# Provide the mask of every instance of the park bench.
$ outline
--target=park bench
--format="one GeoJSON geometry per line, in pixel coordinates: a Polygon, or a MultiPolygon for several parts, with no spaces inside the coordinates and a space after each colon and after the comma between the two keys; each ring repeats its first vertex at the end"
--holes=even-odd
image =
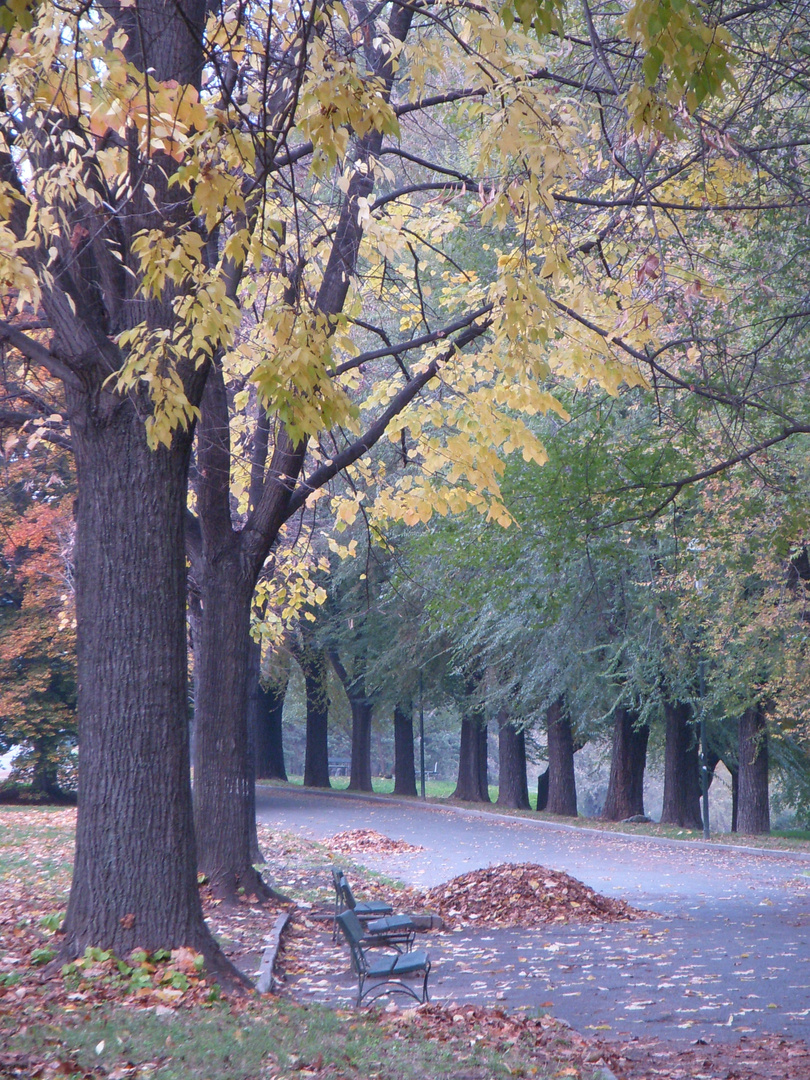
{"type": "Polygon", "coordinates": [[[358,991],[355,1004],[359,1007],[366,997],[369,1002],[384,994],[402,992],[422,1003],[429,1001],[428,982],[431,964],[428,954],[422,950],[415,950],[403,954],[398,952],[378,959],[370,959],[366,949],[378,947],[376,943],[370,947],[362,925],[352,910],[348,909],[337,915],[337,922],[350,948],[353,968],[358,978],[358,991]],[[402,980],[412,976],[422,976],[421,992],[402,980]]]}
{"type": "Polygon", "coordinates": [[[333,883],[335,890],[335,908],[333,926],[333,940],[337,939],[338,917],[344,910],[352,910],[363,926],[365,939],[370,943],[393,946],[399,951],[408,951],[412,948],[416,927],[411,915],[393,915],[391,905],[381,901],[358,902],[355,898],[344,872],[332,867],[333,883]]]}

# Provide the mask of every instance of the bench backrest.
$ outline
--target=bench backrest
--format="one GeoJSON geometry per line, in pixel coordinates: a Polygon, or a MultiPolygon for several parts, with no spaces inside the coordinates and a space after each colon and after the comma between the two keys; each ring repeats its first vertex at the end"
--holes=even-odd
{"type": "Polygon", "coordinates": [[[362,926],[354,911],[347,909],[337,916],[337,922],[349,945],[352,957],[353,965],[357,974],[362,974],[368,970],[368,964],[361,943],[364,934],[362,926]]]}
{"type": "Polygon", "coordinates": [[[341,874],[340,884],[340,888],[346,907],[353,911],[356,906],[356,900],[354,896],[345,874],[341,874]]]}

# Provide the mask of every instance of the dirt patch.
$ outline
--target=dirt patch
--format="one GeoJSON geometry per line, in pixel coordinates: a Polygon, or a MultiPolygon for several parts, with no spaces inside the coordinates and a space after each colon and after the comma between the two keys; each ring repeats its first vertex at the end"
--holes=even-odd
{"type": "Polygon", "coordinates": [[[420,846],[411,844],[405,841],[392,839],[372,829],[354,829],[339,833],[326,842],[331,849],[344,854],[353,854],[359,852],[381,854],[397,854],[418,852],[425,849],[420,846]]]}
{"type": "Polygon", "coordinates": [[[531,927],[541,923],[580,921],[627,921],[645,915],[623,901],[604,897],[571,876],[536,864],[505,864],[471,872],[453,879],[414,898],[418,908],[438,912],[448,926],[531,927]]]}

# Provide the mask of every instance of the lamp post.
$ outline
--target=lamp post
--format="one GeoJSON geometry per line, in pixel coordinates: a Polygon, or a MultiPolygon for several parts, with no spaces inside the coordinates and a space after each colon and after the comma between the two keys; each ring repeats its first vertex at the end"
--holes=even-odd
{"type": "Polygon", "coordinates": [[[706,734],[705,698],[705,662],[702,657],[699,661],[699,692],[701,705],[700,726],[700,769],[701,775],[703,835],[704,840],[710,840],[709,797],[709,793],[706,734]]]}
{"type": "Polygon", "coordinates": [[[420,670],[419,683],[419,695],[420,699],[419,714],[420,738],[420,762],[421,784],[421,796],[423,800],[426,799],[425,773],[425,746],[424,723],[423,696],[423,690],[422,673],[420,670]]]}

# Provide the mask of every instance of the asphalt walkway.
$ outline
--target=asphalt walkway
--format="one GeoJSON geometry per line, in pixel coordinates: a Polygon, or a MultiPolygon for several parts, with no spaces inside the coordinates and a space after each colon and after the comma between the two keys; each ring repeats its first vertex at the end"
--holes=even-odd
{"type": "MultiPolygon", "coordinates": [[[[429,887],[469,870],[505,862],[533,862],[572,874],[601,893],[625,899],[652,914],[649,920],[620,924],[540,926],[537,930],[485,930],[432,935],[426,943],[436,967],[430,983],[435,1000],[500,1004],[508,1008],[547,1009],[585,1033],[597,1032],[604,1038],[641,1035],[681,1041],[736,1039],[742,1034],[776,1033],[810,1040],[810,858],[803,855],[636,837],[411,801],[306,792],[290,788],[258,787],[257,810],[261,822],[322,841],[345,829],[366,828],[422,846],[422,851],[393,858],[363,854],[363,863],[419,887],[429,887]]],[[[300,993],[349,1004],[353,982],[325,939],[322,965],[297,979],[300,993]]]]}

